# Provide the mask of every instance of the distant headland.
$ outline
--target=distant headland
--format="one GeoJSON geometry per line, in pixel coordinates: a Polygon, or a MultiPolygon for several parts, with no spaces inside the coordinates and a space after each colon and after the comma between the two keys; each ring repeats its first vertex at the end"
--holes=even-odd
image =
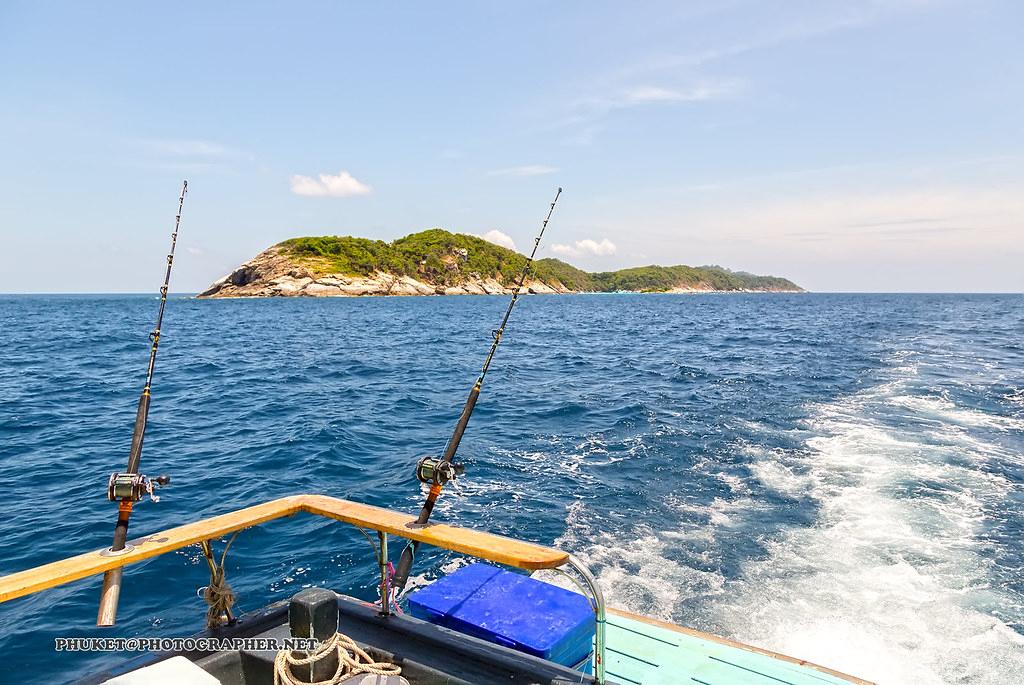
{"type": "MultiPolygon", "coordinates": [[[[388,242],[355,237],[322,236],[293,238],[272,246],[211,285],[198,296],[206,298],[299,296],[327,297],[336,296],[508,294],[525,263],[526,256],[475,236],[430,229],[388,242]]],[[[802,288],[784,278],[732,271],[718,266],[644,266],[609,272],[586,272],[560,260],[547,258],[536,261],[524,289],[537,294],[600,292],[802,292],[802,288]]]]}

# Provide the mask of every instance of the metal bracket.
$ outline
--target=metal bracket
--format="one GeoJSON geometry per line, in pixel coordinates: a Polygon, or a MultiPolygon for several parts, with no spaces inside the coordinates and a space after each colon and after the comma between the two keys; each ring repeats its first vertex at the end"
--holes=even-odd
{"type": "Polygon", "coordinates": [[[108,548],[100,552],[100,556],[108,557],[115,556],[120,556],[127,553],[135,551],[136,548],[132,545],[126,543],[124,548],[120,550],[113,550],[112,548],[108,548]]]}

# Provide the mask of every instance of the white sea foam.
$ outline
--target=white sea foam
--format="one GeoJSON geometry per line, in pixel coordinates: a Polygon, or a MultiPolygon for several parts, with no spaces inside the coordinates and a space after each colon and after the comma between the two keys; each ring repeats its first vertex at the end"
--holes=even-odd
{"type": "Polygon", "coordinates": [[[586,565],[598,571],[597,579],[610,605],[629,608],[655,618],[670,619],[674,608],[682,598],[695,595],[713,595],[722,591],[724,579],[720,573],[697,570],[666,558],[667,548],[675,543],[663,533],[659,533],[644,525],[639,525],[627,536],[631,542],[624,546],[622,533],[593,532],[583,501],[577,501],[569,507],[567,532],[555,542],[556,546],[575,551],[586,565]]]}
{"type": "Polygon", "coordinates": [[[1024,408],[1024,389],[1016,389],[1009,394],[1006,398],[1008,401],[1023,408],[1024,408]]]}
{"type": "Polygon", "coordinates": [[[958,407],[947,398],[940,396],[924,396],[901,395],[890,398],[890,403],[895,406],[903,407],[911,410],[921,417],[934,418],[944,423],[956,425],[994,428],[1000,430],[1024,430],[1024,420],[1017,418],[996,415],[980,411],[958,407]]]}
{"type": "Polygon", "coordinates": [[[1020,428],[1010,420],[957,406],[947,398],[910,396],[899,379],[842,400],[815,408],[808,427],[817,435],[805,441],[807,449],[784,455],[769,452],[752,470],[764,484],[783,493],[809,492],[821,509],[815,526],[793,529],[772,545],[768,559],[748,564],[740,588],[718,607],[724,624],[737,637],[883,683],[1024,683],[1024,638],[978,607],[982,604],[1015,602],[988,586],[989,563],[976,536],[985,515],[985,504],[1002,498],[1012,486],[1003,478],[978,469],[986,455],[1000,452],[998,446],[948,427],[967,426],[1004,430],[1020,428]],[[895,408],[912,412],[913,423],[890,426],[883,419],[895,408]]]}
{"type": "MultiPolygon", "coordinates": [[[[746,445],[752,476],[765,487],[787,497],[807,498],[817,506],[817,518],[812,526],[794,526],[768,545],[767,557],[747,562],[738,580],[727,582],[716,574],[695,570],[665,557],[672,544],[684,545],[718,540],[722,529],[755,517],[762,504],[751,496],[716,502],[703,510],[704,530],[653,531],[637,525],[633,541],[587,534],[583,503],[571,511],[563,544],[596,566],[611,603],[668,619],[684,597],[699,595],[713,605],[707,615],[734,638],[817,662],[886,685],[999,684],[1024,682],[1024,638],[993,616],[1018,612],[1021,599],[990,583],[992,563],[980,535],[988,507],[1019,487],[985,467],[987,458],[1007,458],[1007,449],[991,439],[992,432],[1020,431],[1024,421],[958,406],[949,397],[915,393],[911,383],[919,382],[917,361],[907,354],[893,363],[888,377],[858,394],[810,408],[802,449],[776,450],[746,445]]],[[[696,505],[680,503],[681,520],[694,520],[689,509],[696,505]]]]}

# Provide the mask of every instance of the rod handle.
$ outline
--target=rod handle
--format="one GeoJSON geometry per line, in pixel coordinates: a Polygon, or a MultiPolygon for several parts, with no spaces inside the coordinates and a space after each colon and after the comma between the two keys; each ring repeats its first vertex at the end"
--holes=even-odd
{"type": "Polygon", "coordinates": [[[96,625],[100,627],[110,627],[115,624],[123,575],[123,568],[119,567],[105,572],[97,616],[96,625]]]}

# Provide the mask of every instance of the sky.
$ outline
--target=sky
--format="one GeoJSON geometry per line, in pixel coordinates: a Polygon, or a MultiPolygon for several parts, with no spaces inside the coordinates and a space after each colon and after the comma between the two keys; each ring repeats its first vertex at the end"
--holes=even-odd
{"type": "Polygon", "coordinates": [[[787,277],[815,291],[1022,292],[1024,286],[1024,2],[921,0],[459,3],[251,2],[4,2],[0,4],[0,292],[149,292],[158,289],[182,179],[190,181],[171,290],[196,292],[274,243],[300,235],[355,235],[386,240],[435,226],[482,236],[526,251],[558,186],[565,188],[541,251],[593,271],[651,264],[713,265],[787,277]]]}

